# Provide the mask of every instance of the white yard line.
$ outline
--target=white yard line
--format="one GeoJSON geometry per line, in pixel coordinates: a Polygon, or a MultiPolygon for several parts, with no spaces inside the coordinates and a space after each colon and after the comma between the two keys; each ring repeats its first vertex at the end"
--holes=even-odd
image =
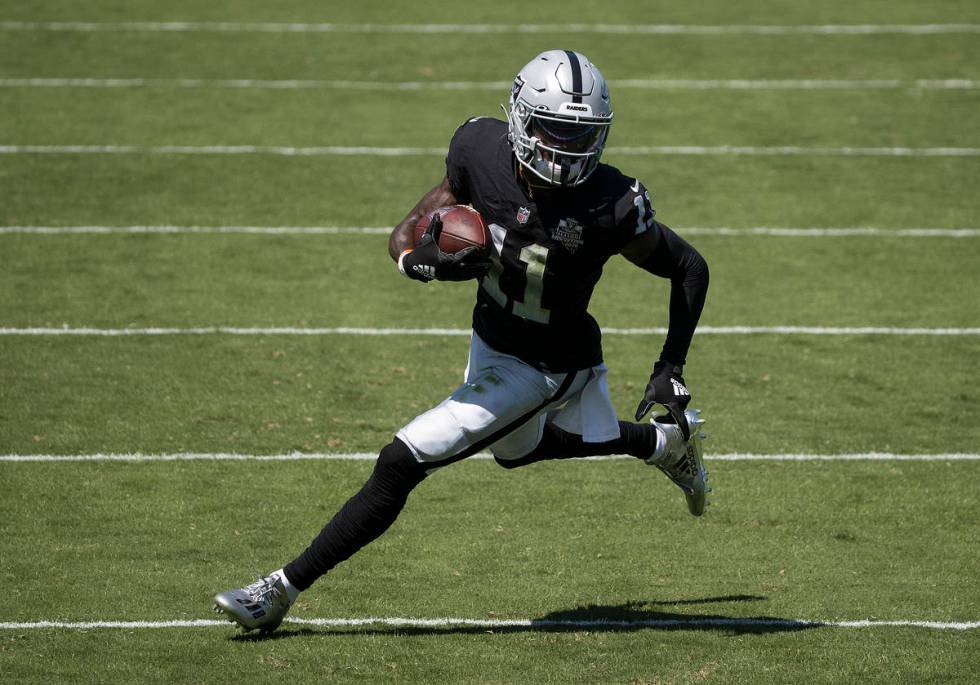
{"type": "Polygon", "coordinates": [[[139,32],[235,32],[260,33],[383,33],[539,34],[561,35],[573,33],[629,35],[865,35],[892,34],[906,35],[953,34],[980,34],[980,24],[861,24],[801,25],[707,25],[673,24],[477,24],[470,23],[434,24],[360,23],[356,24],[271,22],[117,21],[91,22],[71,21],[1,21],[0,27],[2,31],[139,32]]]}
{"type": "Polygon", "coordinates": [[[300,227],[236,226],[180,226],[158,225],[156,226],[76,226],[58,227],[36,226],[0,226],[0,234],[179,234],[244,234],[297,235],[389,235],[393,227],[320,227],[316,226],[300,227]]]}
{"type": "Polygon", "coordinates": [[[691,235],[739,236],[752,235],[786,237],[849,237],[862,236],[885,237],[975,237],[980,236],[980,229],[974,228],[898,228],[892,229],[877,227],[830,227],[826,228],[806,227],[760,227],[740,228],[718,227],[677,227],[677,231],[691,235]]]}
{"type": "Polygon", "coordinates": [[[101,328],[0,328],[0,336],[18,335],[29,336],[56,336],[67,335],[116,337],[121,336],[215,335],[214,334],[247,336],[254,335],[299,335],[304,336],[349,335],[384,336],[400,335],[421,336],[470,336],[471,329],[447,328],[357,328],[353,327],[309,328],[287,327],[249,328],[216,326],[212,327],[180,328],[164,328],[160,327],[111,329],[101,328]]]}
{"type": "Polygon", "coordinates": [[[342,146],[301,147],[244,145],[230,146],[219,145],[203,146],[148,146],[126,145],[0,145],[0,154],[155,154],[174,155],[225,154],[229,155],[256,154],[287,156],[441,156],[446,154],[446,149],[441,147],[388,147],[342,146]]]}
{"type": "MultiPolygon", "coordinates": [[[[368,90],[373,91],[411,90],[433,91],[437,90],[460,91],[506,91],[512,82],[500,81],[400,81],[307,80],[299,79],[271,80],[259,79],[170,79],[148,78],[0,78],[0,87],[83,88],[129,88],[144,87],[238,89],[275,89],[279,90],[312,89],[368,90]]],[[[980,86],[980,82],[973,86],[968,85],[970,81],[964,81],[965,86],[923,85],[922,89],[972,89],[980,86]]]]}
{"type": "MultiPolygon", "coordinates": [[[[697,629],[716,627],[766,627],[787,629],[908,627],[937,630],[972,630],[980,628],[980,621],[966,621],[950,622],[922,620],[879,620],[875,619],[843,620],[709,617],[693,617],[676,619],[642,619],[626,620],[604,619],[507,619],[374,617],[356,618],[313,618],[285,617],[286,624],[325,627],[355,627],[378,626],[397,628],[464,628],[538,630],[557,628],[592,630],[599,629],[684,628],[697,629]]],[[[45,630],[150,629],[224,627],[232,629],[228,621],[214,619],[135,621],[94,621],[76,622],[60,621],[0,622],[0,630],[45,630]]]]}
{"type": "MultiPolygon", "coordinates": [[[[286,327],[237,327],[223,326],[172,328],[159,327],[141,328],[122,328],[68,327],[0,327],[0,336],[87,336],[110,337],[191,335],[222,335],[259,336],[282,335],[315,336],[338,335],[382,336],[470,336],[470,328],[430,328],[286,327]]],[[[886,335],[909,336],[980,336],[980,328],[822,327],[792,326],[699,326],[696,335],[886,335]]],[[[645,335],[664,335],[667,331],[666,327],[644,328],[602,328],[604,335],[640,336],[645,335]]]]}
{"type": "MultiPolygon", "coordinates": [[[[279,90],[324,89],[383,91],[505,91],[512,83],[504,81],[376,81],[287,79],[281,80],[253,79],[176,79],[154,78],[0,78],[0,87],[17,88],[140,88],[147,87],[213,89],[274,89],[279,90]]],[[[911,89],[926,90],[974,90],[980,88],[980,80],[966,79],[919,79],[913,80],[883,79],[614,79],[609,81],[611,87],[651,90],[877,90],[911,89]]]]}
{"type": "Polygon", "coordinates": [[[671,155],[698,156],[705,155],[794,156],[800,155],[815,156],[854,156],[947,157],[980,156],[980,148],[960,147],[925,147],[921,148],[903,147],[814,147],[792,146],[745,146],[724,145],[720,146],[636,146],[612,147],[606,148],[610,154],[645,156],[660,155],[671,155]]]}
{"type": "MultiPolygon", "coordinates": [[[[292,453],[257,455],[235,453],[182,453],[162,454],[122,453],[71,455],[18,455],[14,454],[0,455],[0,462],[19,463],[104,462],[123,462],[134,463],[157,462],[220,461],[376,461],[377,453],[292,453]]],[[[710,462],[768,462],[883,461],[939,462],[980,460],[979,453],[904,454],[870,452],[866,453],[824,454],[758,454],[748,453],[710,454],[705,457],[710,462]]],[[[624,455],[611,455],[585,458],[577,461],[606,461],[635,459],[624,455]]],[[[483,460],[493,458],[489,453],[482,452],[469,458],[483,460]]]]}
{"type": "MultiPolygon", "coordinates": [[[[256,455],[232,453],[195,453],[149,454],[134,453],[126,454],[49,455],[0,455],[0,462],[22,462],[33,463],[56,462],[131,462],[135,463],[150,462],[200,461],[373,461],[378,458],[378,453],[293,453],[266,455],[256,455]]],[[[482,453],[470,458],[486,459],[490,458],[488,453],[482,453]]]]}
{"type": "MultiPolygon", "coordinates": [[[[980,328],[938,328],[916,327],[905,328],[899,327],[829,327],[807,326],[704,326],[697,329],[697,334],[712,335],[764,335],[768,334],[783,335],[874,335],[927,336],[971,336],[980,335],[980,328]]],[[[602,333],[609,335],[657,335],[666,334],[667,330],[664,326],[652,328],[603,328],[602,333]]]]}
{"type": "MultiPolygon", "coordinates": [[[[251,154],[285,156],[377,156],[390,157],[421,156],[444,156],[447,150],[442,147],[327,146],[307,147],[239,145],[182,146],[96,145],[0,145],[0,154],[60,154],[223,155],[238,155],[251,154]]],[[[614,155],[646,156],[667,155],[696,156],[835,156],[855,157],[860,156],[883,157],[980,157],[980,147],[817,147],[789,146],[626,146],[605,148],[608,153],[614,155]]]]}
{"type": "Polygon", "coordinates": [[[707,461],[788,461],[792,462],[827,461],[903,461],[926,462],[961,461],[975,461],[980,460],[980,454],[976,453],[916,454],[903,454],[871,452],[867,453],[833,454],[761,454],[741,453],[706,455],[707,461]]]}
{"type": "MultiPolygon", "coordinates": [[[[392,227],[296,226],[189,226],[157,225],[153,226],[0,226],[0,234],[82,235],[87,234],[251,234],[274,235],[389,235],[392,227]]],[[[902,228],[862,227],[830,227],[826,228],[804,227],[757,227],[741,228],[719,227],[678,227],[673,229],[686,235],[732,236],[819,237],[951,237],[955,238],[980,237],[980,228],[902,228]]]]}
{"type": "Polygon", "coordinates": [[[980,88],[980,81],[969,79],[923,79],[909,80],[887,79],[680,79],[623,79],[610,81],[610,85],[616,88],[628,88],[661,90],[861,90],[908,89],[941,90],[969,90],[980,88]]]}

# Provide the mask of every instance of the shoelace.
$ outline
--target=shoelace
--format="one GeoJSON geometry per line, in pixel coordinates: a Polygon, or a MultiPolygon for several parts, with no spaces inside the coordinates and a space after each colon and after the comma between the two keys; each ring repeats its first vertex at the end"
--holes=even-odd
{"type": "Polygon", "coordinates": [[[245,587],[245,590],[254,602],[259,602],[267,601],[269,595],[275,591],[275,583],[259,575],[257,581],[245,587]]]}

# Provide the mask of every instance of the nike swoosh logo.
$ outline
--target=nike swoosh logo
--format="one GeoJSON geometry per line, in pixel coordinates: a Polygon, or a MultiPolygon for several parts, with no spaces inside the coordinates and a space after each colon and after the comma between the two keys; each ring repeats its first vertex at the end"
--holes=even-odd
{"type": "Polygon", "coordinates": [[[633,192],[638,193],[639,193],[639,188],[640,184],[639,180],[635,180],[631,187],[630,187],[633,192]]]}

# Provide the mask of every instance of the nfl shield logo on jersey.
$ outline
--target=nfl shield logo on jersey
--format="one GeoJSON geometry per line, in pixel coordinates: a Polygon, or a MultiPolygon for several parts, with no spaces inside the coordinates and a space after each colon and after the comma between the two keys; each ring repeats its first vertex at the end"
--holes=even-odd
{"type": "Polygon", "coordinates": [[[518,223],[522,225],[526,224],[530,216],[530,209],[526,207],[521,206],[516,216],[518,223]]]}
{"type": "Polygon", "coordinates": [[[559,221],[558,225],[552,233],[552,237],[563,245],[571,254],[575,254],[583,242],[582,236],[583,226],[575,220],[571,218],[564,218],[559,221]]]}

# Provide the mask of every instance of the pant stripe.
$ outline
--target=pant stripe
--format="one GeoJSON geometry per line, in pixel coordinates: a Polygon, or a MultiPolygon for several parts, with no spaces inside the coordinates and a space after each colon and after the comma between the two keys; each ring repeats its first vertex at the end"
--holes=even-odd
{"type": "MultiPolygon", "coordinates": [[[[443,467],[461,460],[473,455],[498,441],[521,426],[551,404],[560,401],[574,383],[577,376],[582,370],[568,373],[554,395],[505,426],[454,455],[445,459],[434,461],[427,461],[423,462],[427,469],[443,467]]],[[[588,369],[583,372],[589,373],[588,369]]]]}

